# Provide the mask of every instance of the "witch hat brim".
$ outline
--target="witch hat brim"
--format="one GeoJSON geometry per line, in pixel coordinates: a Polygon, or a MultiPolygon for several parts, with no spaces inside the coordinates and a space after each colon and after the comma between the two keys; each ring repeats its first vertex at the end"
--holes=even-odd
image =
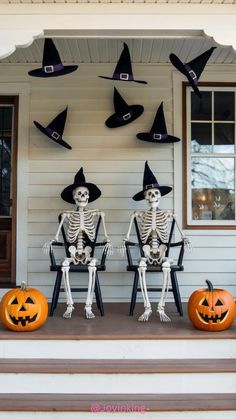
{"type": "Polygon", "coordinates": [[[122,115],[117,115],[119,114],[115,113],[108,118],[105,122],[106,126],[110,128],[114,128],[119,127],[126,125],[130,123],[136,119],[143,113],[144,109],[145,108],[141,105],[129,105],[126,113],[122,115]]]}
{"type": "Polygon", "coordinates": [[[155,144],[161,143],[159,144],[172,143],[179,142],[180,140],[179,138],[168,134],[153,134],[149,132],[142,132],[144,133],[139,133],[135,136],[139,139],[143,141],[157,143],[155,144]]]}
{"type": "Polygon", "coordinates": [[[79,67],[76,65],[69,65],[67,66],[63,66],[62,69],[56,71],[50,72],[45,72],[43,68],[39,68],[32,70],[31,70],[27,73],[31,76],[44,78],[48,78],[60,76],[68,74],[73,72],[79,67]]]}
{"type": "Polygon", "coordinates": [[[97,76],[104,79],[112,80],[123,81],[125,81],[134,82],[142,84],[147,84],[147,82],[145,81],[133,79],[133,77],[127,78],[128,79],[123,79],[119,77],[116,77],[113,73],[113,76],[112,77],[102,76],[97,76]]]}
{"type": "Polygon", "coordinates": [[[99,198],[101,196],[101,192],[100,190],[95,184],[86,182],[78,182],[80,183],[75,183],[68,186],[63,190],[61,194],[61,198],[65,201],[72,204],[75,204],[75,202],[73,198],[73,190],[77,187],[83,186],[88,188],[89,192],[89,198],[88,202],[92,202],[99,198]]]}
{"type": "Polygon", "coordinates": [[[48,132],[47,127],[43,127],[41,124],[36,121],[33,121],[35,126],[43,133],[52,140],[58,144],[63,146],[68,149],[72,149],[72,147],[61,138],[63,137],[59,137],[58,139],[55,138],[48,132]]]}
{"type": "MultiPolygon", "coordinates": [[[[159,189],[161,196],[163,196],[169,193],[172,189],[171,187],[167,186],[162,186],[158,185],[160,186],[155,186],[153,187],[159,189]]],[[[144,199],[144,194],[146,191],[147,190],[142,190],[134,195],[132,199],[135,201],[140,201],[144,199]]]]}

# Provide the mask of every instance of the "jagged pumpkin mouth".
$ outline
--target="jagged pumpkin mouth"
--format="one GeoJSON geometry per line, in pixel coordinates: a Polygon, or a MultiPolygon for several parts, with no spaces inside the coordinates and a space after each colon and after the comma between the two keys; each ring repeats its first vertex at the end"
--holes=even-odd
{"type": "Polygon", "coordinates": [[[207,324],[210,323],[222,323],[226,318],[229,312],[228,310],[227,310],[219,315],[213,315],[209,316],[207,313],[206,315],[196,310],[198,316],[200,320],[207,324]]]}
{"type": "Polygon", "coordinates": [[[12,322],[15,325],[19,325],[20,323],[23,327],[25,326],[29,323],[30,323],[34,322],[37,318],[38,314],[37,313],[33,316],[32,317],[28,316],[15,318],[17,317],[10,315],[10,318],[12,322]]]}

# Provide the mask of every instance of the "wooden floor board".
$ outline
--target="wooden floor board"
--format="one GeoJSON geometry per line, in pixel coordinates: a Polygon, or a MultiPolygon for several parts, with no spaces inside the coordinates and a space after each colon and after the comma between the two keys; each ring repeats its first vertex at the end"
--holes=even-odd
{"type": "Polygon", "coordinates": [[[166,312],[171,318],[172,322],[160,322],[159,318],[153,307],[153,313],[148,322],[139,322],[138,317],[143,311],[143,305],[138,303],[134,317],[129,317],[129,304],[125,303],[105,303],[105,316],[101,317],[94,304],[94,310],[96,317],[90,321],[84,318],[84,304],[75,304],[75,308],[71,319],[66,319],[62,318],[62,314],[65,309],[65,304],[60,304],[53,317],[49,317],[45,325],[36,331],[17,333],[7,330],[0,323],[0,339],[40,339],[45,340],[49,339],[74,340],[85,340],[90,339],[94,340],[141,339],[143,340],[150,339],[236,339],[236,322],[227,330],[219,332],[211,332],[201,331],[194,328],[188,318],[186,312],[186,303],[184,306],[184,316],[180,317],[177,312],[174,304],[167,304],[166,312]]]}

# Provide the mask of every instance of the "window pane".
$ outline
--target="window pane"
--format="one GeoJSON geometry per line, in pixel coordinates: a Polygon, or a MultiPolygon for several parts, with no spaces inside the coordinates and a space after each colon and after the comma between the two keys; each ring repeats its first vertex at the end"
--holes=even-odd
{"type": "Polygon", "coordinates": [[[0,215],[6,216],[10,215],[11,208],[10,204],[11,186],[11,146],[12,124],[12,114],[13,108],[6,106],[0,106],[0,215]]]}
{"type": "Polygon", "coordinates": [[[208,120],[208,121],[212,119],[212,100],[211,102],[212,93],[210,92],[201,92],[202,97],[201,99],[193,92],[191,92],[191,119],[194,120],[208,120]]]}
{"type": "Polygon", "coordinates": [[[194,157],[192,160],[192,216],[193,220],[235,220],[235,193],[234,164],[234,158],[198,158],[194,157]]]}
{"type": "Polygon", "coordinates": [[[195,153],[211,153],[212,151],[212,128],[211,124],[205,123],[192,123],[191,126],[191,151],[195,153]]]}
{"type": "Polygon", "coordinates": [[[214,138],[215,136],[215,143],[213,149],[214,152],[219,153],[234,153],[234,146],[235,140],[234,135],[235,137],[234,130],[235,130],[234,125],[229,123],[225,124],[220,123],[216,123],[214,127],[215,133],[214,138]]]}
{"type": "Polygon", "coordinates": [[[214,119],[216,120],[227,121],[234,121],[235,109],[234,111],[235,103],[235,93],[233,92],[214,92],[214,119]]]}

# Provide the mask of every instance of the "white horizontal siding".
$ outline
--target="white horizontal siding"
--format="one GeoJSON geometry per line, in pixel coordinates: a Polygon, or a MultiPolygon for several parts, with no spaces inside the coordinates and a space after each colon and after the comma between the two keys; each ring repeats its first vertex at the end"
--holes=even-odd
{"type": "MultiPolygon", "coordinates": [[[[28,280],[31,285],[40,288],[50,300],[55,277],[55,273],[49,271],[49,261],[42,251],[42,245],[54,237],[58,226],[57,221],[58,214],[65,209],[73,209],[72,205],[65,203],[60,197],[61,190],[73,181],[75,173],[83,166],[87,181],[96,183],[102,191],[102,197],[90,205],[90,208],[98,208],[105,211],[107,229],[114,246],[114,255],[107,260],[107,271],[100,274],[103,297],[105,301],[130,301],[133,274],[126,272],[126,259],[121,257],[118,249],[127,232],[132,211],[145,208],[145,202],[134,202],[131,197],[142,188],[144,163],[147,159],[160,184],[166,184],[175,187],[174,178],[174,147],[181,148],[181,143],[165,145],[157,145],[136,139],[136,133],[150,131],[158,106],[163,100],[168,132],[173,135],[173,126],[172,67],[167,65],[134,65],[133,70],[136,78],[149,81],[147,85],[143,85],[100,79],[97,75],[111,75],[114,69],[112,64],[102,64],[80,65],[78,70],[70,75],[46,80],[28,77],[27,72],[31,68],[24,65],[1,65],[0,81],[31,81],[29,160],[28,197],[28,280]],[[143,104],[145,112],[135,121],[125,127],[110,129],[105,126],[104,122],[113,112],[113,90],[114,84],[129,104],[143,104]],[[68,116],[63,137],[74,149],[68,150],[56,144],[37,130],[33,123],[34,119],[45,126],[68,105],[68,116]]],[[[234,231],[189,231],[185,233],[192,240],[193,251],[185,255],[185,271],[179,274],[179,281],[182,298],[187,301],[191,293],[197,288],[205,286],[205,280],[209,279],[218,287],[224,287],[236,295],[235,279],[236,265],[235,251],[236,235],[234,231]]],[[[161,199],[161,208],[174,210],[173,191],[161,199]]],[[[161,275],[152,275],[147,276],[150,284],[161,283],[161,275]]],[[[228,71],[228,66],[214,66],[215,73],[214,77],[217,81],[217,70],[228,71]]],[[[70,282],[75,285],[78,277],[72,273],[70,282]]],[[[82,274],[81,283],[85,285],[87,281],[87,274],[82,274]]],[[[230,72],[236,71],[231,65],[230,72]]],[[[60,249],[58,257],[63,257],[60,249]]],[[[80,301],[84,301],[84,296],[80,296],[80,301]]],[[[181,166],[178,175],[182,176],[181,166]]]]}

